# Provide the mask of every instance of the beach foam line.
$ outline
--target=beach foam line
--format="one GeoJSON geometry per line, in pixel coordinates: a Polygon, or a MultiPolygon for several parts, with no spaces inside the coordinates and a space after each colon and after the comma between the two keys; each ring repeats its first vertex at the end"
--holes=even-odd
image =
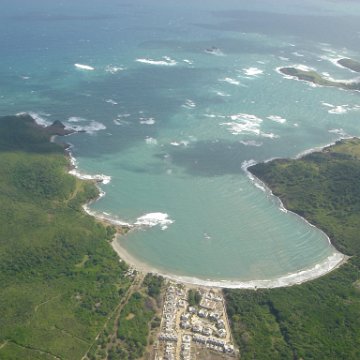
{"type": "Polygon", "coordinates": [[[112,247],[121,259],[137,270],[141,272],[157,274],[163,277],[177,282],[182,283],[200,286],[234,289],[249,289],[254,290],[262,288],[272,288],[287,287],[300,284],[320,277],[334,270],[347,261],[348,257],[338,252],[335,252],[324,260],[324,261],[306,269],[303,269],[296,272],[287,274],[273,279],[263,279],[243,281],[239,280],[220,280],[202,279],[197,277],[185,276],[170,273],[170,272],[158,269],[145,263],[140,261],[133,256],[125,249],[121,245],[118,238],[115,238],[112,243],[112,247]]]}
{"type": "Polygon", "coordinates": [[[46,117],[50,116],[51,115],[43,112],[35,113],[37,112],[28,111],[30,112],[20,112],[15,115],[19,117],[24,116],[31,116],[38,126],[45,127],[49,126],[53,123],[45,118],[46,117]]]}
{"type": "Polygon", "coordinates": [[[340,57],[342,56],[335,55],[337,56],[329,56],[323,55],[319,57],[321,58],[319,59],[331,62],[332,64],[339,68],[351,70],[343,66],[339,63],[339,59],[340,60],[346,57],[347,56],[340,57]]]}
{"type": "Polygon", "coordinates": [[[327,131],[330,133],[336,134],[343,138],[352,138],[341,128],[337,128],[339,129],[331,129],[327,131]]]}
{"type": "Polygon", "coordinates": [[[77,177],[78,178],[84,180],[94,180],[98,182],[100,182],[104,184],[109,184],[111,180],[111,176],[106,175],[102,174],[97,174],[93,175],[85,174],[80,172],[76,169],[73,169],[69,171],[69,175],[70,174],[77,177]]]}
{"type": "MultiPolygon", "coordinates": [[[[96,182],[105,184],[109,184],[111,180],[111,176],[106,175],[102,174],[98,174],[92,175],[83,173],[79,171],[78,170],[78,163],[71,150],[71,148],[74,146],[70,145],[66,150],[66,151],[68,155],[71,166],[71,168],[68,173],[80,179],[85,180],[95,180],[96,182]]],[[[99,187],[100,193],[102,192],[102,191],[99,187]]]]}
{"type": "MultiPolygon", "coordinates": [[[[113,225],[118,226],[123,226],[125,227],[132,228],[132,225],[127,222],[113,216],[108,213],[104,212],[100,213],[96,211],[90,209],[89,204],[83,206],[84,211],[89,215],[94,217],[102,221],[105,221],[113,225]]],[[[102,192],[99,197],[100,198],[104,196],[105,196],[105,192],[102,192]]]]}
{"type": "Polygon", "coordinates": [[[89,71],[94,71],[95,69],[95,68],[89,65],[76,63],[74,65],[77,69],[89,71]]]}

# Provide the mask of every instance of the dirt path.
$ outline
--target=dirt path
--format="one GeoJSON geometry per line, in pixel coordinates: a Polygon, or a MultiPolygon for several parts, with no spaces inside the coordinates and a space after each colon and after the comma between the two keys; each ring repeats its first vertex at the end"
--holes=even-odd
{"type": "Polygon", "coordinates": [[[60,295],[58,295],[56,296],[51,298],[46,301],[39,304],[35,306],[34,311],[34,312],[38,312],[36,311],[38,310],[40,306],[44,305],[49,302],[55,299],[60,297],[60,295]]]}
{"type": "Polygon", "coordinates": [[[134,293],[140,289],[145,276],[144,274],[140,273],[138,273],[135,278],[132,284],[129,288],[126,294],[126,295],[121,301],[115,310],[116,315],[114,321],[113,331],[111,335],[111,339],[108,343],[106,347],[106,351],[108,354],[108,352],[115,341],[116,341],[118,328],[118,324],[121,312],[128,301],[133,294],[134,293]]]}
{"type": "Polygon", "coordinates": [[[109,322],[113,318],[114,314],[115,316],[113,331],[111,337],[111,341],[109,341],[106,348],[106,352],[108,353],[114,339],[116,339],[117,331],[117,326],[121,311],[133,293],[137,291],[141,286],[144,279],[145,275],[141,273],[137,273],[133,281],[125,295],[121,300],[112,313],[109,315],[102,328],[96,336],[93,342],[89,347],[84,355],[80,360],[85,360],[88,354],[91,349],[96,343],[100,336],[106,328],[109,322]]]}

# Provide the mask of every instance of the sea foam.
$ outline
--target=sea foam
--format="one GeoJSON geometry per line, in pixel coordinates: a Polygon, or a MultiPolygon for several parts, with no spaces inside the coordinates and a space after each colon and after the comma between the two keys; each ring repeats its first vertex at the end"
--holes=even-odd
{"type": "Polygon", "coordinates": [[[51,115],[43,112],[35,113],[37,112],[23,112],[21,113],[15,114],[18,116],[30,115],[35,121],[39,126],[46,127],[51,125],[53,123],[45,118],[50,116],[51,115]]]}
{"type": "Polygon", "coordinates": [[[232,121],[220,123],[221,126],[227,126],[230,132],[234,135],[245,134],[250,134],[270,138],[274,138],[279,137],[272,133],[268,133],[261,131],[261,125],[263,121],[262,119],[256,116],[251,114],[240,113],[228,116],[232,121]]]}
{"type": "Polygon", "coordinates": [[[286,119],[281,117],[282,116],[273,115],[271,115],[266,118],[268,119],[275,122],[282,124],[284,124],[286,121],[286,119]]]}
{"type": "Polygon", "coordinates": [[[177,65],[177,61],[174,60],[167,56],[162,57],[162,60],[156,60],[149,58],[139,58],[135,60],[136,62],[148,64],[152,65],[165,66],[173,66],[177,65]]]}
{"type": "Polygon", "coordinates": [[[89,71],[94,71],[95,69],[94,67],[84,64],[75,63],[74,65],[77,69],[89,71]]]}
{"type": "Polygon", "coordinates": [[[107,65],[109,66],[106,66],[105,71],[112,74],[115,74],[121,71],[123,71],[126,69],[123,67],[115,66],[111,65],[107,65]]]}
{"type": "Polygon", "coordinates": [[[151,145],[157,145],[158,143],[157,139],[156,139],[152,137],[146,137],[145,140],[146,144],[151,145]]]}
{"type": "Polygon", "coordinates": [[[326,102],[322,102],[322,105],[328,108],[329,108],[328,111],[329,114],[345,114],[349,112],[350,111],[358,111],[360,110],[360,106],[358,105],[350,105],[346,104],[342,105],[334,105],[326,102]]]}
{"type": "Polygon", "coordinates": [[[106,128],[106,126],[102,123],[98,122],[94,120],[90,120],[90,121],[86,119],[78,117],[71,117],[67,120],[69,121],[64,121],[65,129],[80,132],[85,132],[91,135],[95,134],[98,131],[107,129],[106,128]],[[83,125],[79,125],[78,123],[81,122],[85,122],[88,121],[88,123],[83,125]]]}
{"type": "Polygon", "coordinates": [[[145,227],[149,227],[160,226],[161,230],[166,230],[174,221],[170,219],[168,214],[159,212],[154,212],[156,213],[149,213],[142,216],[138,218],[134,224],[134,226],[145,227]]]}
{"type": "Polygon", "coordinates": [[[151,125],[155,124],[156,120],[155,122],[155,118],[152,117],[148,118],[142,117],[139,119],[140,124],[147,125],[151,125]]]}
{"type": "Polygon", "coordinates": [[[255,67],[252,67],[248,68],[244,68],[243,71],[246,76],[251,77],[257,77],[259,75],[263,74],[264,71],[255,67]]]}
{"type": "Polygon", "coordinates": [[[226,78],[219,79],[219,81],[228,83],[229,84],[238,86],[240,85],[240,81],[237,80],[233,78],[228,77],[224,77],[226,78]]]}

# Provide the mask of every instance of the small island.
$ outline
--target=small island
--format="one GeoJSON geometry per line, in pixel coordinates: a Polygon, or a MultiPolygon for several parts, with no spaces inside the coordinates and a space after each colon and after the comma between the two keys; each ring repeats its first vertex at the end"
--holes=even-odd
{"type": "Polygon", "coordinates": [[[335,80],[326,78],[315,71],[310,69],[301,69],[297,67],[283,67],[279,68],[279,72],[284,75],[303,81],[309,82],[321,86],[329,86],[347,90],[353,90],[360,91],[360,82],[358,81],[335,80]]]}
{"type": "Polygon", "coordinates": [[[344,58],[337,60],[337,62],[340,65],[353,71],[356,72],[360,73],[360,62],[349,58],[344,58]]]}

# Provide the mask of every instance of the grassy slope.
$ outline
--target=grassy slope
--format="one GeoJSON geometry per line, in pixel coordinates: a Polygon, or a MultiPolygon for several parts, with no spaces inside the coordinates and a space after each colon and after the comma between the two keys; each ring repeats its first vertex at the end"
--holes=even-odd
{"type": "Polygon", "coordinates": [[[0,307],[0,359],[81,359],[119,300],[118,289],[129,285],[123,275],[126,265],[119,264],[118,258],[107,242],[113,236],[113,230],[97,223],[92,218],[81,211],[81,204],[97,195],[97,190],[92,183],[81,181],[67,174],[67,162],[63,154],[63,147],[48,142],[51,132],[36,127],[31,118],[26,116],[0,118],[0,282],[1,286],[0,307]]]}
{"type": "Polygon", "coordinates": [[[281,198],[287,208],[302,215],[327,233],[337,248],[352,257],[346,265],[322,278],[300,285],[282,289],[250,291],[230,290],[226,292],[228,309],[236,339],[241,349],[243,359],[360,359],[360,353],[360,202],[360,139],[345,140],[319,153],[314,153],[297,160],[277,160],[264,164],[256,165],[249,170],[268,184],[275,194],[281,198]]]}

